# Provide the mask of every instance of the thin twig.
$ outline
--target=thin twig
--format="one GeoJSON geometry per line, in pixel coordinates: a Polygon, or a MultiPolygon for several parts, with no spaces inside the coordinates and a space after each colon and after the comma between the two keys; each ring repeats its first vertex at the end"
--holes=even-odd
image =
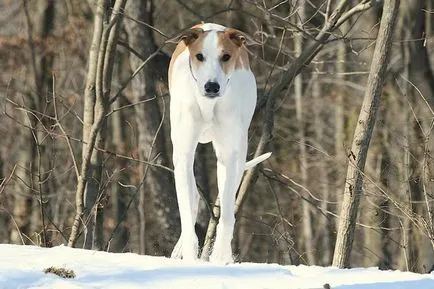
{"type": "Polygon", "coordinates": [[[12,178],[13,174],[14,175],[17,165],[15,164],[11,172],[7,178],[3,179],[3,180],[0,185],[0,195],[1,195],[12,178]]]}
{"type": "Polygon", "coordinates": [[[107,113],[105,117],[107,118],[108,117],[112,114],[126,108],[129,108],[138,105],[155,100],[157,100],[156,99],[155,95],[154,97],[147,99],[143,100],[133,103],[116,108],[114,108],[108,113],[107,113]]]}
{"type": "Polygon", "coordinates": [[[66,141],[70,154],[73,164],[77,182],[78,180],[80,175],[74,152],[68,135],[66,133],[62,125],[59,120],[58,116],[56,100],[56,80],[55,75],[53,72],[52,79],[53,79],[52,84],[53,101],[54,115],[55,120],[57,125],[61,131],[66,141]]]}
{"type": "Polygon", "coordinates": [[[132,79],[144,68],[147,63],[151,60],[159,53],[160,53],[166,44],[167,43],[165,43],[151,54],[147,59],[143,61],[139,67],[133,72],[125,82],[114,96],[109,100],[109,104],[113,103],[120,95],[124,89],[128,86],[132,79]]]}
{"type": "Polygon", "coordinates": [[[422,93],[419,88],[408,79],[402,74],[400,74],[401,79],[402,78],[408,83],[416,90],[423,100],[431,113],[434,117],[434,112],[430,104],[426,98],[422,93]]]}
{"type": "Polygon", "coordinates": [[[360,13],[369,9],[372,7],[372,2],[374,1],[368,0],[367,0],[362,1],[362,2],[350,9],[341,16],[336,24],[337,27],[341,26],[342,24],[354,15],[360,13]]]}
{"type": "Polygon", "coordinates": [[[169,36],[160,30],[153,26],[143,21],[141,21],[137,19],[132,17],[125,13],[123,13],[124,18],[128,19],[132,21],[140,24],[147,27],[148,28],[156,32],[162,36],[166,38],[169,38],[169,36]]]}
{"type": "MultiPolygon", "coordinates": [[[[15,227],[16,231],[17,231],[22,243],[22,245],[25,245],[25,242],[23,236],[24,234],[21,232],[19,227],[13,216],[7,209],[2,206],[4,208],[2,208],[8,215],[11,219],[15,227]]],[[[27,235],[26,237],[28,238],[27,235]]]]}

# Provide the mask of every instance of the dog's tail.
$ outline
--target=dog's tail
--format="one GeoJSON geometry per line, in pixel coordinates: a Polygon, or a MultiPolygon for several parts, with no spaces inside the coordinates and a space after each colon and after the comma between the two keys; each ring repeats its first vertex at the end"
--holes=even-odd
{"type": "Polygon", "coordinates": [[[270,157],[272,153],[270,152],[263,154],[247,162],[246,162],[245,166],[245,170],[251,169],[252,168],[258,164],[264,161],[270,157]]]}

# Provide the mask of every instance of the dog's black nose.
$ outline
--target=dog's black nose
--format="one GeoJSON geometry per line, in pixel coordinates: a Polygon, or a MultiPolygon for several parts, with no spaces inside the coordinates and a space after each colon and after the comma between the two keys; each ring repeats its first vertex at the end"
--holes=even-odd
{"type": "Polygon", "coordinates": [[[205,92],[208,94],[214,95],[218,94],[218,93],[220,89],[220,85],[216,82],[207,82],[204,87],[205,88],[205,92]]]}

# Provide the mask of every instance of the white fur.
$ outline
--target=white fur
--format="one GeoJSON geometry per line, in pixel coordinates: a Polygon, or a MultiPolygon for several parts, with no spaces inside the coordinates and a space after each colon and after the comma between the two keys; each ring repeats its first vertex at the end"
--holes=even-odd
{"type": "Polygon", "coordinates": [[[226,27],[218,24],[212,23],[205,23],[201,25],[200,28],[205,31],[213,30],[218,31],[223,31],[227,28],[226,27]]]}
{"type": "Polygon", "coordinates": [[[217,32],[215,30],[209,32],[205,39],[203,44],[203,48],[201,51],[205,58],[205,61],[201,63],[198,68],[192,66],[192,70],[190,74],[193,74],[196,79],[196,85],[201,92],[202,97],[205,93],[204,87],[206,82],[213,81],[219,83],[220,87],[220,91],[223,96],[225,94],[226,86],[231,75],[226,75],[221,67],[220,63],[217,32]]]}
{"type": "MultiPolygon", "coordinates": [[[[234,212],[235,196],[245,169],[255,165],[269,157],[269,154],[261,156],[246,164],[248,130],[256,104],[256,83],[255,78],[251,70],[236,70],[230,75],[226,75],[218,63],[217,33],[213,31],[204,38],[203,53],[206,59],[200,69],[190,69],[189,62],[189,49],[184,50],[174,61],[170,89],[171,101],[170,105],[171,137],[173,145],[173,158],[177,195],[181,221],[181,236],[171,256],[192,260],[197,259],[198,250],[198,241],[194,229],[198,208],[199,197],[193,172],[194,154],[196,147],[199,142],[203,143],[212,142],[217,156],[217,168],[218,188],[221,207],[219,223],[217,229],[211,261],[221,263],[228,263],[233,262],[231,245],[235,220],[234,212]],[[205,98],[203,88],[206,81],[217,81],[221,87],[221,96],[214,98],[205,98]]],[[[225,27],[215,24],[204,24],[201,28],[205,30],[224,30],[225,27]]]]}

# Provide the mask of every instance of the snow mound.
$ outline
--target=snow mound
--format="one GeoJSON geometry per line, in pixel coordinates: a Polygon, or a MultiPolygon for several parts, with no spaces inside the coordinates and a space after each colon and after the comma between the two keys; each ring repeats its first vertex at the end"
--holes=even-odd
{"type": "Polygon", "coordinates": [[[33,246],[0,245],[0,288],[10,289],[15,288],[60,288],[65,289],[74,288],[123,288],[182,289],[186,288],[201,289],[230,289],[234,288],[259,289],[285,289],[296,288],[321,289],[325,283],[329,283],[332,289],[414,289],[434,289],[434,274],[419,274],[395,271],[381,271],[375,268],[339,269],[331,267],[305,266],[282,266],[274,264],[265,264],[243,263],[224,266],[201,262],[188,262],[160,257],[143,256],[130,253],[111,253],[74,249],[63,246],[51,248],[41,248],[33,246]],[[45,274],[44,270],[50,267],[60,268],[74,271],[76,278],[64,279],[51,273],[45,274]]]}

